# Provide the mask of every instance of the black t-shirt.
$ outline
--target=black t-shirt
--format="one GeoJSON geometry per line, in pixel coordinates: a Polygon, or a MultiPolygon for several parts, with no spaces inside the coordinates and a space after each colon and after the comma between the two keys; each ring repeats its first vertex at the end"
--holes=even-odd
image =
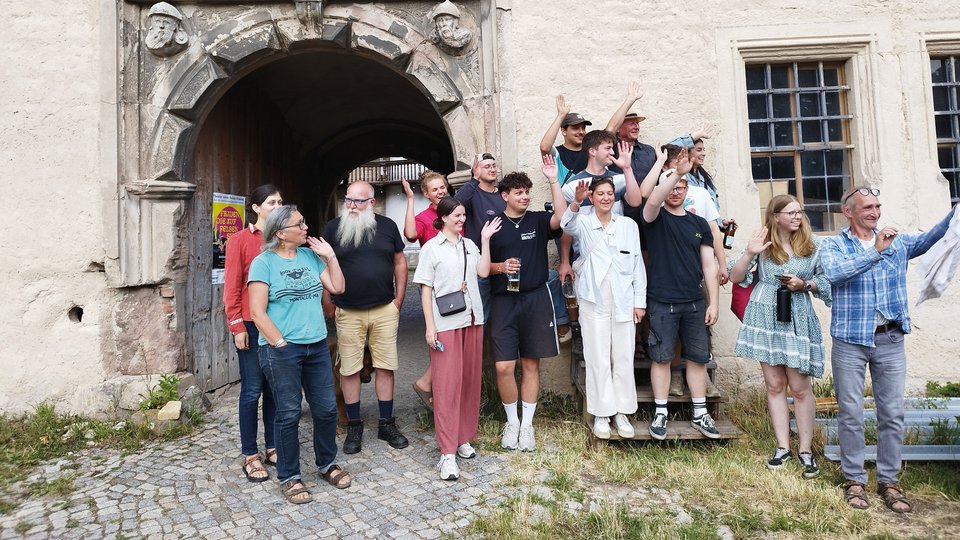
{"type": "MultiPolygon", "coordinates": [[[[588,161],[588,153],[581,149],[580,151],[571,150],[562,145],[555,146],[561,161],[566,168],[572,173],[571,176],[580,172],[586,168],[588,161]]],[[[560,177],[561,185],[566,180],[560,177]]]]}
{"type": "MultiPolygon", "coordinates": [[[[491,262],[500,262],[512,257],[521,257],[520,284],[520,292],[532,291],[545,285],[548,277],[548,263],[547,246],[550,240],[560,236],[561,229],[551,230],[550,223],[553,213],[542,211],[527,211],[521,219],[509,218],[504,214],[499,214],[502,221],[501,229],[490,238],[491,262]]],[[[505,273],[491,276],[491,294],[514,294],[506,291],[507,279],[505,273]]]]}
{"type": "Polygon", "coordinates": [[[651,223],[644,221],[645,231],[649,261],[647,272],[647,298],[663,303],[684,303],[703,299],[700,284],[704,277],[700,252],[700,246],[712,247],[713,240],[708,223],[702,217],[686,212],[684,216],[676,216],[662,208],[656,220],[651,223]]]}
{"type": "MultiPolygon", "coordinates": [[[[631,165],[635,178],[638,183],[642,183],[646,176],[656,163],[656,154],[655,150],[652,146],[638,142],[635,143],[634,149],[631,155],[631,165]]],[[[619,173],[624,172],[617,165],[612,164],[607,167],[612,171],[619,173]]],[[[614,158],[619,157],[619,152],[618,145],[614,144],[614,158]]]]}
{"type": "Polygon", "coordinates": [[[404,251],[404,244],[397,226],[393,220],[377,214],[375,216],[377,227],[376,235],[372,241],[359,247],[345,247],[340,245],[337,231],[341,218],[335,218],[326,225],[323,236],[333,248],[345,279],[345,290],[343,294],[331,296],[333,301],[338,307],[354,309],[366,309],[384,305],[394,300],[395,296],[394,279],[394,254],[404,251]]]}
{"type": "Polygon", "coordinates": [[[488,192],[480,188],[478,179],[472,178],[455,192],[455,196],[464,206],[466,213],[465,236],[471,240],[482,249],[481,232],[484,224],[505,210],[506,204],[498,191],[488,192]]]}

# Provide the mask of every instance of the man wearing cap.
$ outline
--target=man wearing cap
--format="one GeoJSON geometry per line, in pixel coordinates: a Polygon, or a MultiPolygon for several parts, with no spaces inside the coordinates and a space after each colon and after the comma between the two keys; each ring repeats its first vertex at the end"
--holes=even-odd
{"type": "Polygon", "coordinates": [[[582,171],[587,166],[587,155],[582,149],[582,143],[587,127],[593,124],[584,118],[580,113],[572,112],[563,95],[558,95],[556,99],[557,115],[545,133],[540,143],[540,150],[542,155],[552,154],[558,166],[558,176],[561,186],[573,175],[582,171]],[[559,129],[563,137],[563,143],[553,147],[559,129]]]}
{"type": "MultiPolygon", "coordinates": [[[[639,179],[644,178],[654,166],[657,158],[655,150],[652,146],[639,142],[639,123],[647,118],[628,111],[642,95],[639,83],[635,81],[628,84],[627,96],[621,105],[613,114],[605,128],[606,131],[617,134],[619,141],[624,141],[634,145],[631,161],[631,165],[635,177],[639,179]]],[[[621,168],[614,164],[609,167],[614,172],[623,172],[621,168]]],[[[614,158],[619,155],[618,148],[614,145],[614,158]]]]}

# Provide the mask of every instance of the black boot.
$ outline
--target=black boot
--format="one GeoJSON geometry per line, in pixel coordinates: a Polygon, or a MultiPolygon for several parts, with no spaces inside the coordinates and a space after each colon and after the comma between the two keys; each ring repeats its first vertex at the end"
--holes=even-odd
{"type": "Polygon", "coordinates": [[[380,419],[378,433],[378,438],[387,442],[392,447],[396,449],[401,449],[407,447],[409,444],[408,439],[400,432],[395,423],[395,417],[392,417],[388,420],[380,419]]]}
{"type": "Polygon", "coordinates": [[[360,422],[355,424],[348,424],[346,435],[343,445],[343,454],[353,454],[361,452],[363,429],[363,423],[360,422]]]}

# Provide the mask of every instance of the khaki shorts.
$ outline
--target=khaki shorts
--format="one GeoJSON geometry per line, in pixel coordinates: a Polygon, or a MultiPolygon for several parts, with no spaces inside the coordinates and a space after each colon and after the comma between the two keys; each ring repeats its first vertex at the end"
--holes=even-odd
{"type": "Polygon", "coordinates": [[[341,359],[340,372],[343,376],[353,375],[362,369],[364,348],[365,344],[370,349],[374,368],[396,371],[398,367],[397,341],[399,317],[399,311],[392,301],[384,305],[368,309],[336,308],[335,316],[337,332],[338,351],[341,359]]]}

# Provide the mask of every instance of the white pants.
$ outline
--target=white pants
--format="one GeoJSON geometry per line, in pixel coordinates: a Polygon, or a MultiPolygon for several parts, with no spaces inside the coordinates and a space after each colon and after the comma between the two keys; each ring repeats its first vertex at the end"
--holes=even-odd
{"type": "Polygon", "coordinates": [[[634,358],[636,335],[636,326],[632,320],[625,322],[615,322],[613,315],[613,294],[608,279],[601,284],[602,298],[601,304],[580,300],[580,316],[586,372],[587,412],[595,416],[610,417],[619,413],[632,414],[638,410],[637,396],[634,375],[634,358]]]}

